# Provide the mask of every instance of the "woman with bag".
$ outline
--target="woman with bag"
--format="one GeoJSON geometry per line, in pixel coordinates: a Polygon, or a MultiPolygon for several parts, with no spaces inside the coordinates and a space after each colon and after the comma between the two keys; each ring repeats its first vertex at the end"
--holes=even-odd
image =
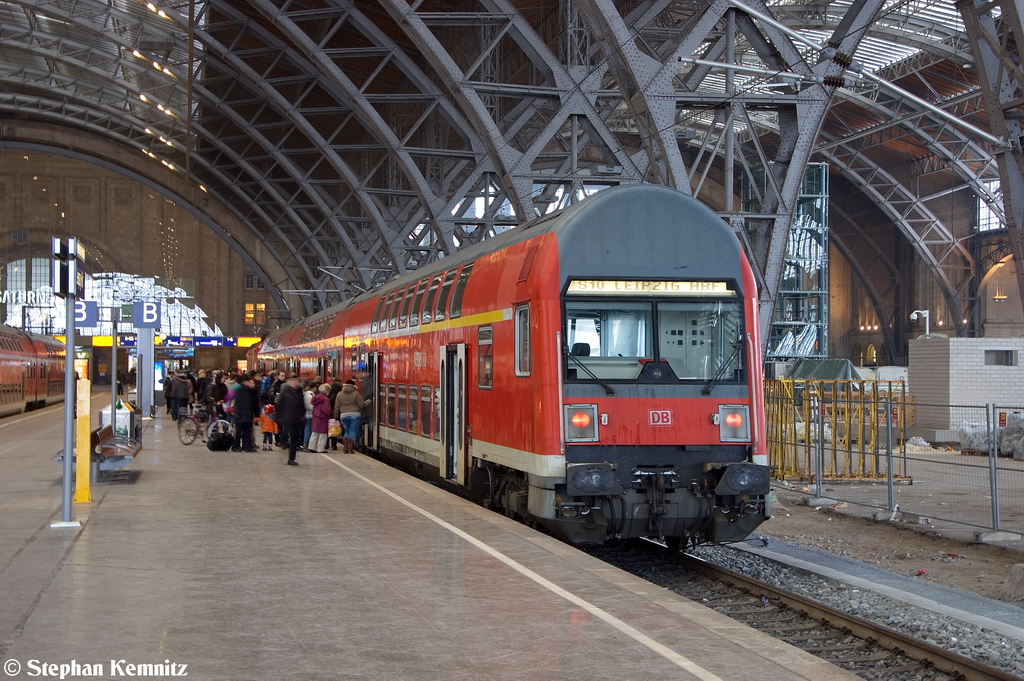
{"type": "Polygon", "coordinates": [[[332,415],[332,411],[328,394],[331,388],[330,384],[324,383],[319,388],[318,392],[313,396],[312,401],[311,435],[309,443],[309,450],[318,453],[326,453],[329,424],[330,419],[332,415]]]}
{"type": "Polygon", "coordinates": [[[353,453],[362,419],[362,410],[370,401],[364,399],[356,389],[355,382],[351,379],[346,381],[341,390],[337,395],[334,406],[334,414],[341,422],[343,430],[343,444],[345,453],[353,453]]]}

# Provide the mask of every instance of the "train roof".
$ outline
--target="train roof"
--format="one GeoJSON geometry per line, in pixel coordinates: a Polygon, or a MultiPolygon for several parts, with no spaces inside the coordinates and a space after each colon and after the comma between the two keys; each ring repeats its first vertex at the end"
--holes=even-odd
{"type": "Polygon", "coordinates": [[[740,244],[728,225],[700,201],[678,190],[660,185],[640,183],[610,187],[572,205],[538,218],[416,269],[379,287],[272,332],[266,340],[275,339],[289,330],[314,323],[352,305],[377,298],[412,282],[447,271],[509,245],[547,233],[555,233],[559,239],[561,268],[565,276],[592,272],[591,261],[600,261],[603,277],[636,277],[639,271],[653,277],[742,280],[740,244]]]}

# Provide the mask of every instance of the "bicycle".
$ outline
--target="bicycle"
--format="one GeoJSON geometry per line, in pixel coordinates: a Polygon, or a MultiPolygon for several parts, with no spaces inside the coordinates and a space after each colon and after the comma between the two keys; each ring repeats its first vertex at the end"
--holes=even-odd
{"type": "Polygon", "coordinates": [[[192,413],[179,416],[178,425],[178,433],[179,439],[182,444],[189,445],[193,443],[200,433],[204,433],[204,441],[208,436],[208,432],[211,421],[209,411],[204,407],[200,405],[191,405],[192,413]]]}

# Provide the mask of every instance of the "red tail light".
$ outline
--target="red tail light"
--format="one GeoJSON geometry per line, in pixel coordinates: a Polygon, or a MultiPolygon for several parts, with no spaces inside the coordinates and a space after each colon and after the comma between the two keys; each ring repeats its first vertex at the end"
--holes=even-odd
{"type": "Polygon", "coordinates": [[[725,420],[725,424],[730,428],[738,428],[742,427],[743,423],[743,417],[740,413],[732,412],[726,415],[725,420]]]}
{"type": "Polygon", "coordinates": [[[571,417],[571,423],[578,428],[585,428],[589,426],[591,422],[591,417],[585,412],[575,412],[571,417]]]}
{"type": "Polygon", "coordinates": [[[578,404],[564,405],[565,442],[598,442],[597,409],[597,404],[582,405],[578,404]]]}

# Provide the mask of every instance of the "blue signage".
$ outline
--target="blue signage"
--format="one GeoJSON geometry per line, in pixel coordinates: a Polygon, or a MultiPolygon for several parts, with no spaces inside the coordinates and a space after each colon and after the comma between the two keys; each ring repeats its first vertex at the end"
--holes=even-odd
{"type": "Polygon", "coordinates": [[[93,301],[74,300],[75,309],[74,314],[75,322],[75,326],[85,328],[98,326],[98,303],[93,301]]]}
{"type": "Polygon", "coordinates": [[[160,302],[135,302],[132,308],[132,323],[136,328],[159,329],[161,318],[160,302]]]}
{"type": "Polygon", "coordinates": [[[194,340],[194,347],[220,347],[224,346],[224,338],[220,337],[196,337],[194,340]]]}

